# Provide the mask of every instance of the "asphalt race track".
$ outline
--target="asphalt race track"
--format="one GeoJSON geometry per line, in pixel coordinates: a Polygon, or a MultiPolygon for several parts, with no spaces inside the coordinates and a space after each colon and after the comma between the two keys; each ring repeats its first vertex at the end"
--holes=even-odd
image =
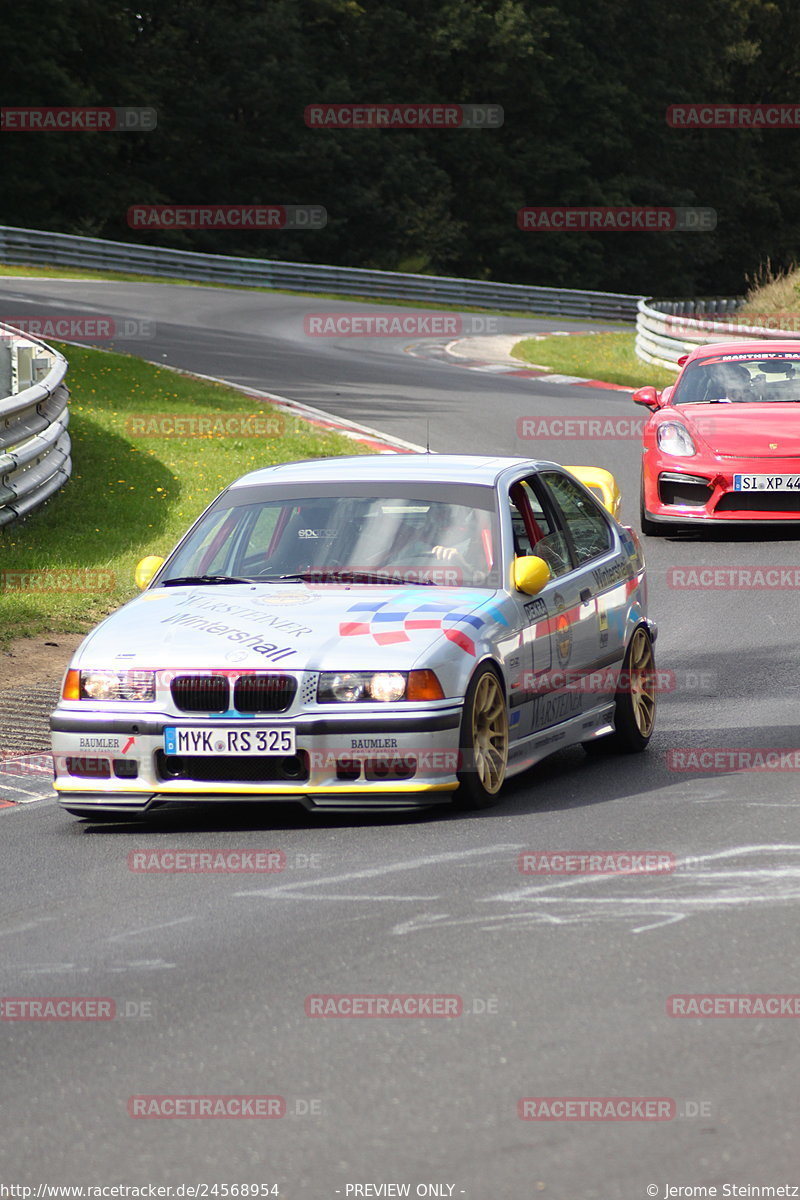
{"type": "MultiPolygon", "coordinates": [[[[800,749],[797,593],[790,587],[681,589],[670,569],[797,567],[800,560],[795,532],[725,531],[646,541],[658,667],[674,674],[647,754],[590,761],[580,750],[563,751],[507,787],[501,804],[483,813],[357,819],[307,814],[300,808],[237,806],[162,816],[148,825],[85,825],[61,812],[50,798],[0,811],[3,898],[0,934],[3,997],[90,996],[114,998],[119,1016],[111,1022],[3,1022],[0,1085],[4,1176],[17,1180],[274,1183],[286,1200],[355,1196],[349,1185],[403,1183],[441,1187],[421,1194],[500,1200],[639,1200],[651,1185],[798,1184],[796,1026],[790,1018],[671,1018],[666,1005],[672,995],[796,993],[800,859],[797,768],[785,754],[780,769],[742,770],[740,758],[708,771],[678,771],[669,751],[800,749]],[[141,1094],[239,1094],[284,1096],[286,1115],[277,1120],[135,1120],[128,1115],[128,1099],[141,1094]],[[305,997],[322,993],[431,993],[461,996],[461,1015],[439,1019],[313,1019],[305,1014],[305,997]],[[141,874],[127,867],[132,850],[282,849],[288,865],[282,874],[141,874]],[[520,875],[517,855],[529,851],[653,851],[676,856],[673,873],[624,877],[520,875]],[[517,1108],[524,1097],[653,1097],[674,1100],[671,1119],[659,1121],[524,1121],[517,1108]]],[[[369,306],[264,293],[163,285],[16,281],[0,283],[1,317],[93,313],[150,322],[149,336],[115,340],[115,349],[279,394],[393,434],[436,451],[497,452],[609,467],[624,491],[623,518],[638,527],[638,438],[521,441],[517,418],[641,416],[626,393],[493,374],[407,353],[408,339],[308,338],[302,317],[317,312],[364,312],[369,306]]],[[[498,332],[586,328],[576,321],[496,319],[498,332]]]]}

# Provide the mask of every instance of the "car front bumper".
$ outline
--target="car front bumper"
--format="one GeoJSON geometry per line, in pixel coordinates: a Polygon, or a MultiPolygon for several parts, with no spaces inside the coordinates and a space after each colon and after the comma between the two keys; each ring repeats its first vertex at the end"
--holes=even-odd
{"type": "Polygon", "coordinates": [[[644,508],[646,517],[652,521],[673,524],[702,524],[710,521],[731,523],[750,522],[765,524],[800,522],[800,491],[735,491],[734,475],[800,475],[800,465],[797,459],[775,459],[752,461],[686,459],[680,462],[656,455],[644,457],[644,508]]]}
{"type": "Polygon", "coordinates": [[[303,714],[286,721],[176,716],[167,714],[80,710],[77,705],[59,706],[51,717],[55,789],[62,807],[121,812],[145,812],[164,803],[253,801],[298,802],[309,809],[352,810],[415,808],[448,802],[458,785],[461,702],[452,701],[445,707],[430,707],[424,711],[303,714]],[[246,729],[255,725],[290,726],[295,730],[296,752],[294,756],[172,756],[165,754],[164,731],[166,726],[218,729],[222,725],[246,729]]]}

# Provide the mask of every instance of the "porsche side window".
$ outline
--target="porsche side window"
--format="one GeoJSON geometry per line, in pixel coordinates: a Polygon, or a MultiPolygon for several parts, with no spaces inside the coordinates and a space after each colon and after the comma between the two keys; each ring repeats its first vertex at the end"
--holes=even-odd
{"type": "Polygon", "coordinates": [[[612,544],[611,530],[601,510],[595,501],[585,494],[578,484],[567,476],[552,472],[543,474],[542,478],[554,496],[569,529],[575,548],[578,565],[609,551],[612,544]]]}

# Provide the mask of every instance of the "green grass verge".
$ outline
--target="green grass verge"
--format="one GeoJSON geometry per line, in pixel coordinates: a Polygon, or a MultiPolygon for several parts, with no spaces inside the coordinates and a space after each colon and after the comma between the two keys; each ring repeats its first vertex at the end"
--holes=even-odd
{"type": "MultiPolygon", "coordinates": [[[[299,292],[286,289],[259,287],[246,287],[227,284],[186,280],[177,278],[78,268],[0,264],[0,277],[13,276],[29,278],[47,278],[80,281],[142,282],[187,286],[218,288],[230,290],[291,295],[307,298],[386,306],[395,308],[404,307],[422,311],[426,310],[477,313],[495,317],[505,316],[517,318],[551,319],[553,315],[525,310],[504,309],[500,310],[470,306],[362,296],[357,294],[335,294],[320,292],[299,292]]],[[[590,322],[590,318],[569,317],[570,321],[590,322]]],[[[486,332],[497,332],[490,328],[486,332]]]]}
{"type": "Polygon", "coordinates": [[[676,373],[643,362],[635,355],[635,334],[626,332],[586,335],[549,337],[541,340],[526,339],[514,346],[512,352],[514,356],[535,364],[545,366],[557,373],[577,376],[637,387],[651,385],[660,389],[675,381],[676,373]]]}
{"type": "Polygon", "coordinates": [[[331,434],[228,387],[177,374],[126,355],[59,345],[71,364],[69,373],[73,476],[66,486],[28,519],[0,529],[0,643],[45,632],[82,632],[137,592],[132,573],[140,557],[168,552],[194,519],[229,481],[252,469],[282,461],[367,452],[367,447],[339,434],[331,434]],[[202,435],[168,438],[135,434],[132,420],[159,414],[197,417],[201,414],[272,416],[273,436],[262,437],[202,435]],[[92,590],[93,572],[105,573],[101,590],[92,590]],[[2,573],[35,572],[33,578],[2,573]],[[65,590],[41,590],[45,585],[65,590]]]}

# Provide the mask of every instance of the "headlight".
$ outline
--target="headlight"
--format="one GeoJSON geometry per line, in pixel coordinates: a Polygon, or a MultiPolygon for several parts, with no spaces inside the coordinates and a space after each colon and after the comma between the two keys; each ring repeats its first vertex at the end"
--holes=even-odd
{"type": "Polygon", "coordinates": [[[444,694],[434,673],[428,670],[404,672],[320,672],[317,697],[319,703],[341,702],[352,703],[363,701],[392,702],[403,700],[427,700],[444,699],[444,694]]]}
{"type": "Polygon", "coordinates": [[[697,450],[688,431],[684,425],[678,422],[665,422],[658,427],[657,438],[658,447],[666,453],[672,455],[686,457],[695,455],[697,450]]]}
{"type": "Polygon", "coordinates": [[[136,702],[152,702],[155,698],[155,671],[133,670],[119,672],[107,670],[88,670],[84,671],[68,670],[62,694],[64,699],[136,702]]]}

